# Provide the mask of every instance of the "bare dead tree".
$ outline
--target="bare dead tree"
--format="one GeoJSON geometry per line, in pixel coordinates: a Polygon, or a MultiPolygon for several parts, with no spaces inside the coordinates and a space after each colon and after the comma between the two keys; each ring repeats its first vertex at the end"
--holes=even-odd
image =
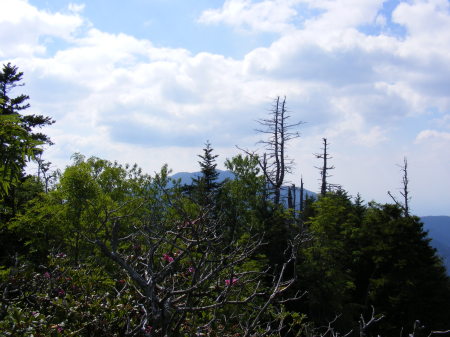
{"type": "Polygon", "coordinates": [[[293,185],[288,187],[288,208],[293,210],[295,215],[295,195],[296,191],[295,189],[295,185],[293,185]]]}
{"type": "Polygon", "coordinates": [[[327,142],[327,138],[323,138],[323,149],[322,147],[323,152],[319,154],[314,154],[316,158],[324,160],[323,161],[323,163],[321,167],[315,167],[320,170],[321,182],[321,186],[320,193],[323,197],[326,193],[326,192],[334,188],[338,188],[341,186],[334,184],[332,184],[328,183],[327,178],[331,177],[330,173],[328,172],[336,167],[332,166],[328,166],[328,161],[334,157],[329,156],[328,149],[329,143],[327,142]]]}
{"type": "Polygon", "coordinates": [[[364,337],[367,336],[367,329],[374,324],[378,322],[384,318],[384,315],[375,316],[375,309],[372,305],[372,312],[370,317],[367,321],[362,314],[361,314],[359,322],[359,331],[360,337],[364,337]]]}
{"type": "Polygon", "coordinates": [[[301,176],[300,189],[300,198],[299,196],[300,202],[299,209],[300,213],[302,213],[304,209],[304,186],[303,179],[301,176]]]}
{"type": "MultiPolygon", "coordinates": [[[[281,295],[294,283],[296,273],[292,271],[296,264],[296,253],[302,240],[299,236],[291,240],[287,252],[287,258],[278,271],[264,270],[250,270],[243,265],[264,245],[262,234],[245,239],[231,240],[225,237],[221,220],[207,207],[202,208],[195,216],[186,210],[185,200],[177,197],[167,190],[162,190],[161,194],[170,205],[171,209],[167,218],[153,217],[151,213],[134,226],[131,233],[124,230],[128,225],[130,218],[124,215],[118,216],[116,210],[105,211],[103,229],[88,240],[97,246],[103,254],[123,269],[129,276],[144,300],[141,324],[128,332],[132,335],[145,332],[146,327],[152,325],[152,336],[174,336],[183,331],[196,331],[196,335],[207,335],[212,331],[217,332],[231,321],[238,327],[243,336],[254,336],[257,329],[264,328],[273,337],[280,327],[267,324],[267,311],[272,311],[279,301],[284,300],[281,295]],[[211,317],[210,321],[198,325],[205,313],[211,317]],[[273,282],[265,282],[271,274],[273,282]],[[221,311],[225,306],[228,314],[221,311]],[[127,249],[131,245],[134,250],[127,249]]],[[[153,200],[153,207],[163,207],[156,205],[158,200],[153,200]]],[[[301,296],[298,294],[288,299],[296,299],[301,296]]],[[[192,210],[192,205],[186,208],[192,210]]],[[[144,200],[142,207],[146,207],[144,200]]]]}
{"type": "Polygon", "coordinates": [[[263,144],[266,151],[262,159],[259,164],[268,183],[274,194],[274,203],[278,205],[280,202],[280,193],[286,174],[292,172],[293,162],[287,155],[287,143],[291,140],[300,137],[299,132],[295,129],[304,122],[298,122],[291,124],[289,122],[290,115],[287,111],[286,104],[286,96],[282,101],[279,96],[275,100],[271,111],[268,118],[257,121],[262,127],[255,131],[267,135],[267,139],[259,141],[263,144]]]}
{"type": "Polygon", "coordinates": [[[52,163],[50,162],[46,162],[42,157],[42,153],[44,152],[40,152],[36,155],[35,159],[38,166],[38,178],[44,185],[44,189],[45,193],[48,193],[49,189],[49,188],[57,179],[58,172],[56,171],[51,172],[50,169],[52,163]]]}
{"type": "Polygon", "coordinates": [[[387,194],[391,197],[395,204],[399,206],[403,211],[405,216],[408,217],[410,212],[409,207],[409,202],[411,198],[409,194],[408,183],[409,185],[408,170],[408,166],[407,159],[408,158],[404,157],[403,165],[398,165],[396,166],[400,167],[400,171],[403,173],[402,180],[402,187],[400,193],[403,198],[403,202],[399,202],[393,195],[389,190],[387,194]]]}

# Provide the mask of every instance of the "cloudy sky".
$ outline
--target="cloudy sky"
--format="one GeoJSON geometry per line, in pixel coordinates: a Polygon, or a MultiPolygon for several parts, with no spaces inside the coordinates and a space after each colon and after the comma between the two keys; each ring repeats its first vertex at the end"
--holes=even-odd
{"type": "Polygon", "coordinates": [[[359,191],[365,200],[388,201],[387,190],[397,194],[402,180],[398,165],[408,157],[413,211],[419,215],[450,215],[450,2],[446,0],[186,0],[87,0],[76,2],[61,0],[0,0],[0,63],[15,63],[23,73],[26,85],[19,90],[31,96],[29,112],[52,116],[57,122],[44,130],[56,142],[45,154],[55,167],[65,168],[74,152],[130,163],[136,162],[151,174],[167,162],[174,172],[198,170],[197,158],[206,140],[210,140],[219,158],[219,167],[223,169],[223,161],[240,152],[235,146],[258,150],[255,120],[266,117],[276,96],[285,96],[293,121],[305,121],[300,130],[302,137],[290,143],[289,152],[297,164],[290,180],[298,184],[301,174],[309,190],[319,190],[318,160],[312,154],[320,151],[322,137],[328,138],[335,168],[331,181],[340,184],[354,196],[359,191]]]}

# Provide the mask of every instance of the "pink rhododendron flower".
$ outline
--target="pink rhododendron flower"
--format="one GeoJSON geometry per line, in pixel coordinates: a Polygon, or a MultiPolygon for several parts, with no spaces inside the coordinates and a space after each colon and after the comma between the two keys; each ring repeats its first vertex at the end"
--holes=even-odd
{"type": "Polygon", "coordinates": [[[231,279],[227,279],[226,278],[225,283],[227,286],[236,284],[238,280],[237,278],[233,278],[231,279]]]}
{"type": "Polygon", "coordinates": [[[167,254],[163,254],[163,260],[164,260],[170,263],[174,261],[174,258],[167,254]]]}

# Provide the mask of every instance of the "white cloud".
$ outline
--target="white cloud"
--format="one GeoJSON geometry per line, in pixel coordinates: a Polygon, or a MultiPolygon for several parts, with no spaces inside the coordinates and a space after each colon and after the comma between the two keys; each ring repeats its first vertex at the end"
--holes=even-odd
{"type": "Polygon", "coordinates": [[[435,130],[423,130],[417,135],[416,140],[417,143],[422,143],[429,140],[433,141],[450,142],[450,132],[443,132],[435,130]]]}
{"type": "Polygon", "coordinates": [[[337,31],[341,31],[349,28],[352,29],[364,24],[371,24],[375,22],[378,12],[381,8],[384,0],[367,0],[363,1],[357,0],[343,0],[339,1],[327,0],[308,0],[307,3],[312,7],[323,10],[323,14],[308,21],[305,25],[305,29],[319,31],[328,35],[329,34],[337,31]]]}
{"type": "Polygon", "coordinates": [[[74,13],[79,13],[83,11],[85,7],[85,4],[69,3],[68,7],[69,11],[76,12],[74,13]]]}
{"type": "Polygon", "coordinates": [[[47,48],[41,39],[45,37],[60,38],[70,40],[75,32],[83,23],[83,19],[76,13],[65,14],[59,13],[51,13],[43,10],[39,10],[30,4],[25,0],[9,0],[0,2],[0,39],[1,43],[0,54],[0,58],[9,58],[21,56],[30,56],[36,54],[44,54],[47,48]]]}
{"type": "Polygon", "coordinates": [[[417,0],[410,3],[402,2],[395,10],[392,15],[393,21],[402,25],[407,29],[408,35],[400,50],[401,55],[414,56],[422,64],[426,65],[433,59],[437,60],[443,58],[448,60],[450,53],[449,49],[442,46],[448,46],[450,43],[450,17],[449,13],[450,9],[450,3],[446,0],[417,0]]]}
{"type": "Polygon", "coordinates": [[[297,15],[297,11],[292,7],[301,1],[295,0],[267,0],[255,3],[250,0],[226,0],[221,9],[212,9],[204,11],[200,17],[199,22],[207,24],[212,24],[223,23],[243,29],[247,29],[251,31],[274,32],[282,32],[293,27],[289,24],[293,18],[297,15]]]}

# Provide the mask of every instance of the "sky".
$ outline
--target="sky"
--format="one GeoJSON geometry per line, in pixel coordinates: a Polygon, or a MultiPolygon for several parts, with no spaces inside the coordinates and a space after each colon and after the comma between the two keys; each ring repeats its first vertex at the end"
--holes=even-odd
{"type": "Polygon", "coordinates": [[[155,173],[166,163],[175,172],[199,170],[198,157],[208,139],[217,155],[218,168],[223,169],[225,160],[242,152],[237,147],[262,153],[256,121],[267,117],[277,96],[285,97],[292,122],[304,122],[299,128],[301,137],[288,143],[288,155],[295,160],[295,168],[287,180],[298,185],[302,176],[308,190],[319,191],[319,161],[313,154],[321,151],[323,138],[327,138],[334,168],[328,181],[340,185],[354,197],[359,192],[365,201],[390,202],[387,190],[399,197],[402,175],[399,165],[407,158],[412,212],[418,215],[450,215],[450,0],[126,0],[87,0],[83,1],[47,0],[0,0],[0,65],[10,62],[24,72],[24,85],[16,91],[30,95],[31,108],[26,113],[49,115],[57,122],[43,130],[56,143],[45,151],[45,159],[53,163],[52,167],[62,169],[71,163],[71,155],[77,152],[123,163],[138,163],[146,173],[155,173]]]}

